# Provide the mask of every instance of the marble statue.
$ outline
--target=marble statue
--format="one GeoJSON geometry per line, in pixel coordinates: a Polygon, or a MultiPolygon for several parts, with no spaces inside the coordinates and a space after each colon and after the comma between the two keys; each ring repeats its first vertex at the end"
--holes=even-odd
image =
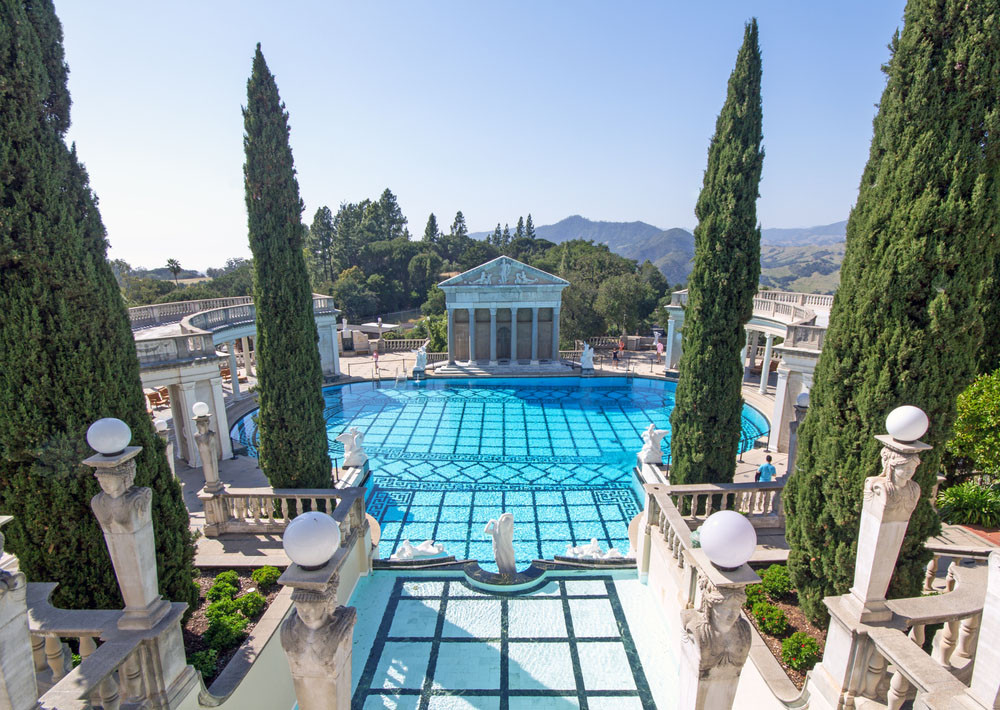
{"type": "Polygon", "coordinates": [[[584,370],[593,370],[594,366],[593,362],[594,356],[594,349],[590,344],[584,343],[580,358],[581,368],[584,370]]]}
{"type": "Polygon", "coordinates": [[[513,547],[513,526],[514,522],[513,515],[508,512],[503,512],[498,520],[492,519],[487,523],[484,533],[493,537],[493,552],[500,574],[511,575],[516,573],[515,557],[513,547]]]}
{"type": "Polygon", "coordinates": [[[515,273],[515,283],[521,285],[533,284],[537,282],[537,278],[529,277],[523,269],[515,273]]]}
{"type": "Polygon", "coordinates": [[[480,274],[479,278],[471,282],[472,284],[479,285],[491,285],[492,281],[492,274],[486,271],[484,271],[480,274]]]}
{"type": "Polygon", "coordinates": [[[661,446],[662,440],[669,432],[669,430],[657,429],[655,424],[651,423],[647,429],[643,432],[642,437],[644,444],[639,453],[639,460],[641,463],[654,464],[661,464],[663,457],[661,446]]]}
{"type": "Polygon", "coordinates": [[[742,587],[718,589],[705,578],[700,578],[699,583],[702,594],[700,607],[697,611],[691,610],[682,613],[682,645],[687,645],[698,665],[698,669],[704,674],[723,673],[728,669],[734,669],[737,677],[747,658],[751,643],[751,632],[749,623],[740,616],[742,606],[747,597],[742,587]]]}
{"type": "Polygon", "coordinates": [[[511,266],[509,261],[503,260],[500,266],[499,275],[499,283],[504,284],[508,283],[511,266]]]}
{"type": "Polygon", "coordinates": [[[568,545],[564,556],[582,560],[600,560],[623,559],[623,556],[617,548],[612,547],[605,553],[596,538],[592,538],[589,544],[575,547],[571,545],[568,545]]]}
{"type": "Polygon", "coordinates": [[[657,344],[659,344],[662,333],[659,331],[654,331],[654,339],[653,346],[655,350],[657,344]]]}
{"type": "Polygon", "coordinates": [[[390,560],[411,560],[421,558],[428,558],[446,554],[443,544],[439,543],[435,544],[433,540],[427,540],[415,546],[408,540],[404,540],[399,545],[394,553],[390,556],[390,560]]]}
{"type": "Polygon", "coordinates": [[[352,427],[349,431],[343,433],[336,437],[336,441],[341,442],[345,449],[342,467],[361,467],[368,459],[367,455],[362,447],[364,436],[356,427],[352,427]]]}
{"type": "Polygon", "coordinates": [[[427,365],[427,357],[426,346],[422,346],[415,351],[416,358],[416,363],[413,370],[421,371],[425,370],[427,365]]]}

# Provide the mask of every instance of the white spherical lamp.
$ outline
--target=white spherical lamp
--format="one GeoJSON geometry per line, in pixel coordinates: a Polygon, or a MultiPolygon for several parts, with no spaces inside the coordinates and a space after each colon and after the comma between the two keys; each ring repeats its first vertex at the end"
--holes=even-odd
{"type": "Polygon", "coordinates": [[[195,417],[200,417],[209,416],[210,411],[208,405],[204,402],[199,401],[195,403],[192,407],[192,411],[195,417]]]}
{"type": "Polygon", "coordinates": [[[795,402],[795,406],[807,408],[810,403],[810,397],[809,392],[804,391],[797,396],[795,402]]]}
{"type": "Polygon", "coordinates": [[[103,418],[96,421],[87,429],[87,442],[94,450],[107,456],[117,455],[123,452],[131,440],[131,432],[127,424],[118,418],[103,418]]]}
{"type": "Polygon", "coordinates": [[[740,567],[748,561],[756,548],[757,538],[753,526],[746,517],[734,511],[727,510],[717,512],[711,515],[700,528],[700,544],[710,561],[718,567],[725,569],[734,569],[740,567]]]}
{"type": "Polygon", "coordinates": [[[925,434],[929,425],[928,417],[919,407],[904,405],[891,411],[886,419],[886,429],[893,438],[902,442],[912,442],[917,440],[925,434]]]}
{"type": "Polygon", "coordinates": [[[161,433],[167,431],[168,425],[167,421],[162,419],[155,419],[154,422],[154,426],[156,431],[161,433]]]}
{"type": "Polygon", "coordinates": [[[330,515],[319,512],[308,512],[299,515],[289,523],[283,536],[283,549],[292,562],[306,569],[318,569],[329,561],[340,545],[340,532],[338,524],[330,515]]]}

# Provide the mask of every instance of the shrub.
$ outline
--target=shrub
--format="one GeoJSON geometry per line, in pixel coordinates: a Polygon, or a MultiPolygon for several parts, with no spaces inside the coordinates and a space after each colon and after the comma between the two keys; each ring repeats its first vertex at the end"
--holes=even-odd
{"type": "Polygon", "coordinates": [[[241,609],[237,602],[230,598],[223,598],[209,604],[205,612],[205,616],[210,622],[216,618],[224,616],[229,616],[237,614],[241,609]]]}
{"type": "Polygon", "coordinates": [[[745,588],[747,598],[745,605],[748,609],[752,609],[756,603],[766,601],[766,594],[762,584],[753,584],[745,588]]]}
{"type": "Polygon", "coordinates": [[[791,581],[785,566],[777,564],[772,564],[761,576],[762,581],[761,585],[769,597],[773,600],[779,600],[787,597],[792,592],[792,586],[791,581]]]}
{"type": "Polygon", "coordinates": [[[265,597],[258,592],[254,591],[246,594],[236,599],[235,604],[247,619],[253,619],[260,615],[267,603],[265,597]]]}
{"type": "Polygon", "coordinates": [[[820,658],[819,644],[817,640],[804,632],[799,631],[794,633],[782,642],[782,661],[795,671],[805,671],[810,669],[817,663],[820,658]]]}
{"type": "Polygon", "coordinates": [[[209,649],[198,651],[191,654],[187,659],[188,663],[194,667],[206,679],[214,675],[216,669],[218,658],[218,651],[214,649],[209,649]]]}
{"type": "Polygon", "coordinates": [[[271,566],[265,566],[252,571],[251,576],[252,580],[256,583],[259,589],[266,591],[275,585],[282,572],[275,567],[271,566]]]}
{"type": "Polygon", "coordinates": [[[246,636],[245,628],[249,623],[247,619],[238,614],[218,616],[209,622],[209,626],[204,635],[204,639],[211,649],[218,651],[225,651],[241,643],[246,636]]]}
{"type": "Polygon", "coordinates": [[[762,601],[753,605],[752,612],[761,631],[775,637],[780,638],[787,634],[788,628],[788,623],[784,612],[772,604],[762,601]]]}
{"type": "Polygon", "coordinates": [[[238,591],[237,587],[224,582],[217,582],[210,588],[206,594],[206,598],[210,601],[217,601],[223,599],[233,599],[236,595],[238,591]]]}
{"type": "Polygon", "coordinates": [[[947,444],[948,451],[954,455],[970,460],[972,467],[979,472],[987,475],[1000,476],[1000,369],[991,374],[981,376],[957,397],[957,416],[953,429],[953,437],[947,444]]]}
{"type": "Polygon", "coordinates": [[[1000,491],[995,487],[984,486],[970,481],[946,489],[938,495],[937,504],[940,515],[947,523],[958,524],[980,525],[986,527],[1000,527],[1000,491]]]}
{"type": "Polygon", "coordinates": [[[223,583],[228,584],[238,589],[240,585],[238,573],[233,570],[230,570],[219,573],[215,578],[214,583],[217,584],[223,583]]]}

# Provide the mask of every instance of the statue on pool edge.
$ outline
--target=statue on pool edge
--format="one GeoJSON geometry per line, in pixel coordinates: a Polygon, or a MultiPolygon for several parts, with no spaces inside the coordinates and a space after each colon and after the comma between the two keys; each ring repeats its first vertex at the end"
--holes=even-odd
{"type": "Polygon", "coordinates": [[[515,557],[513,547],[513,527],[514,521],[512,513],[506,512],[501,514],[499,521],[493,518],[487,523],[484,533],[493,537],[493,552],[500,574],[511,575],[516,573],[515,557]]]}

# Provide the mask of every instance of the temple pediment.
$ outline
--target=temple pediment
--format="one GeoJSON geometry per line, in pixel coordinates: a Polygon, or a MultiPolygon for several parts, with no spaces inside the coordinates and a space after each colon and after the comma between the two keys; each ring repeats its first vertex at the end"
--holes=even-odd
{"type": "Polygon", "coordinates": [[[441,282],[438,287],[445,289],[451,287],[473,287],[480,286],[490,287],[555,286],[569,286],[568,281],[506,256],[501,256],[441,282]]]}

